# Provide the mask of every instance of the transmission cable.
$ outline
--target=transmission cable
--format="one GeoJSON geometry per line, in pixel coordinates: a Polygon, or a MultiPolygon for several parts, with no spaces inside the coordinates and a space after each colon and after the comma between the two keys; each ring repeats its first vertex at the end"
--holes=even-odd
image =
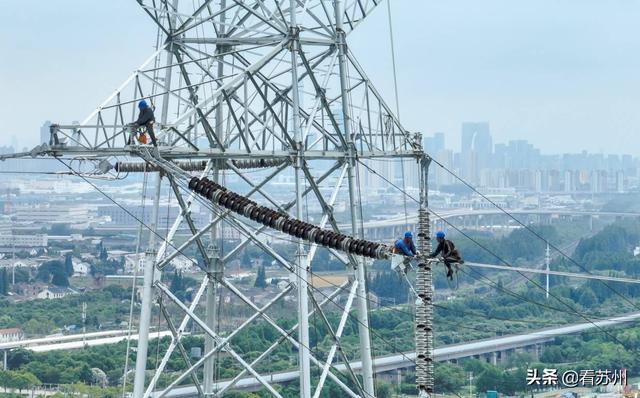
{"type": "MultiPolygon", "coordinates": [[[[394,89],[396,112],[396,116],[399,122],[400,120],[400,113],[399,96],[397,78],[395,47],[393,32],[391,9],[390,0],[387,3],[387,8],[389,32],[390,47],[392,62],[394,89]]],[[[408,217],[407,198],[403,196],[403,203],[405,219],[405,229],[408,230],[409,226],[408,217]]],[[[405,164],[404,159],[400,159],[401,173],[402,182],[403,188],[406,188],[405,177],[405,164]]]]}
{"type": "MultiPolygon", "coordinates": [[[[479,313],[473,313],[468,311],[464,311],[456,309],[452,309],[439,304],[434,303],[433,306],[439,308],[460,313],[464,315],[470,315],[483,318],[488,318],[505,321],[540,324],[545,324],[553,326],[561,326],[551,322],[531,320],[525,320],[502,318],[487,314],[479,313]]],[[[414,313],[395,308],[394,306],[386,305],[378,305],[384,309],[390,310],[407,315],[414,315],[414,313]]],[[[312,272],[312,276],[318,278],[336,288],[341,288],[340,286],[333,283],[329,280],[316,273],[312,272]]],[[[366,298],[369,302],[373,303],[373,299],[366,298]]],[[[528,302],[537,306],[537,303],[528,301],[528,302]]],[[[356,293],[358,298],[362,298],[362,296],[356,293]]],[[[409,302],[407,302],[407,306],[409,306],[409,302]]],[[[341,289],[346,290],[346,287],[341,289]]]]}
{"type": "MultiPolygon", "coordinates": [[[[134,215],[125,208],[119,204],[112,198],[107,194],[96,186],[83,176],[77,173],[74,173],[83,179],[88,183],[93,186],[96,190],[105,196],[111,201],[121,208],[126,212],[133,217],[137,219],[134,215]]],[[[390,342],[369,327],[369,325],[362,325],[366,328],[377,337],[386,343],[395,350],[397,350],[396,345],[390,342]]],[[[345,309],[338,304],[334,301],[329,298],[328,296],[312,285],[308,285],[326,298],[344,311],[345,309]]],[[[418,367],[419,365],[414,361],[409,358],[404,354],[400,352],[400,355],[413,363],[418,367]]],[[[150,227],[140,220],[139,220],[141,224],[151,231],[150,227]]],[[[64,165],[72,171],[75,172],[75,170],[71,169],[67,164],[60,160],[64,165]]],[[[602,330],[599,326],[594,323],[587,318],[586,319],[592,324],[602,330]]],[[[619,342],[619,340],[605,331],[603,331],[612,337],[619,342]]],[[[349,313],[347,314],[354,320],[354,316],[349,313]]],[[[553,297],[557,300],[563,303],[563,301],[557,299],[555,295],[553,297]]],[[[356,317],[356,322],[361,323],[356,317]]],[[[291,271],[295,274],[295,270],[291,271]]],[[[171,243],[166,243],[172,246],[171,243]]],[[[572,308],[567,305],[570,309],[572,308]]],[[[159,234],[153,232],[157,235],[159,234]]]]}
{"type": "Polygon", "coordinates": [[[164,306],[163,300],[164,292],[161,292],[160,296],[159,296],[157,301],[159,306],[158,317],[157,331],[156,346],[155,370],[157,372],[158,367],[159,363],[160,354],[161,336],[161,326],[163,306],[164,306]]]}
{"type": "MultiPolygon", "coordinates": [[[[430,212],[456,230],[468,239],[503,263],[512,268],[512,265],[485,246],[481,244],[477,241],[445,219],[431,209],[429,209],[430,212]]],[[[602,331],[603,329],[595,323],[586,315],[580,312],[563,300],[562,300],[554,293],[549,292],[549,295],[569,309],[574,313],[578,315],[602,331]]],[[[418,203],[420,202],[406,192],[376,172],[372,170],[365,165],[368,169],[385,180],[388,183],[392,185],[408,197],[418,203]]],[[[516,270],[518,273],[541,290],[546,291],[541,285],[529,277],[525,275],[522,271],[516,270]]],[[[615,336],[609,334],[609,336],[624,346],[615,336]]],[[[539,302],[538,305],[549,307],[539,302]]],[[[562,311],[559,308],[558,311],[562,311]]]]}
{"type": "MultiPolygon", "coordinates": [[[[83,176],[79,174],[68,165],[61,160],[58,159],[61,163],[71,170],[74,174],[78,176],[84,180],[100,193],[123,210],[140,222],[141,226],[142,225],[161,239],[163,239],[169,245],[173,247],[177,250],[173,245],[153,230],[141,220],[139,219],[123,206],[121,205],[110,196],[98,187],[83,176]]],[[[317,289],[310,284],[308,286],[316,290],[327,299],[332,302],[340,308],[345,309],[338,305],[332,300],[322,292],[317,289]]],[[[303,345],[298,341],[296,342],[301,345],[312,353],[313,351],[312,349],[303,345]]],[[[294,267],[291,271],[292,272],[300,277],[300,276],[296,271],[294,267]]],[[[367,325],[362,325],[370,331],[372,331],[371,328],[367,325]]],[[[335,365],[329,365],[331,366],[335,369],[335,365]]],[[[361,323],[357,319],[356,317],[356,322],[361,323]]],[[[352,316],[350,313],[349,315],[351,318],[352,316]]],[[[407,355],[401,354],[405,357],[407,355]]],[[[408,361],[410,359],[407,357],[408,361]]]]}
{"type": "MultiPolygon", "coordinates": [[[[512,267],[512,265],[485,246],[430,208],[428,210],[445,223],[489,254],[493,255],[496,259],[510,267],[512,267]]],[[[490,279],[481,274],[481,276],[491,282],[495,286],[511,296],[520,298],[521,300],[530,302],[530,303],[560,312],[565,312],[565,310],[551,306],[545,303],[536,302],[528,299],[510,290],[498,285],[490,279]]],[[[365,165],[371,172],[375,174],[400,191],[409,198],[418,203],[420,202],[405,191],[372,169],[365,165]]],[[[589,319],[587,315],[572,308],[561,300],[559,300],[557,296],[550,294],[557,301],[572,309],[572,312],[593,324],[589,319]]],[[[545,291],[546,293],[546,290],[536,282],[522,272],[516,269],[515,271],[537,287],[545,291]]],[[[592,317],[598,319],[609,319],[607,318],[592,317]]],[[[474,270],[473,270],[473,272],[479,272],[474,270]]]]}
{"type": "MultiPolygon", "coordinates": [[[[445,220],[437,213],[430,209],[431,212],[441,219],[484,250],[492,254],[499,260],[509,266],[511,266],[508,262],[500,257],[455,226],[446,220],[445,220]]],[[[542,303],[536,302],[528,299],[518,294],[503,288],[500,288],[507,293],[524,301],[527,301],[535,305],[537,305],[560,312],[566,312],[565,310],[542,303]]],[[[553,295],[554,298],[562,304],[571,309],[573,313],[579,316],[593,324],[593,323],[586,314],[580,312],[573,308],[565,302],[559,299],[557,296],[553,295]]],[[[417,200],[407,193],[385,178],[381,176],[382,178],[413,200],[417,202],[417,200]]],[[[521,271],[517,271],[518,273],[538,287],[542,289],[542,287],[530,278],[525,275],[521,271]]],[[[215,212],[217,211],[209,201],[202,201],[204,205],[208,207],[211,211],[215,212]]],[[[183,182],[179,180],[181,184],[183,182]]],[[[365,167],[369,167],[365,165],[365,167]]]]}
{"type": "MultiPolygon", "coordinates": [[[[442,219],[453,228],[460,232],[464,236],[486,251],[492,254],[499,260],[509,266],[512,266],[505,260],[504,260],[485,246],[484,246],[458,228],[443,218],[433,210],[428,209],[439,218],[442,219]]],[[[524,301],[556,311],[564,313],[566,312],[565,310],[551,305],[530,300],[522,295],[501,287],[504,292],[514,297],[519,298],[524,301]]],[[[197,199],[207,208],[214,212],[217,212],[217,210],[210,201],[206,201],[202,198],[198,196],[197,199]]],[[[572,309],[574,313],[589,321],[588,314],[581,313],[575,309],[572,309]]],[[[384,179],[413,200],[417,202],[417,200],[394,184],[384,179]]],[[[516,270],[519,273],[525,278],[535,284],[536,283],[520,271],[516,270]]],[[[567,304],[556,298],[556,300],[567,306],[567,304]]],[[[186,190],[181,182],[177,185],[180,185],[186,190]]]]}
{"type": "MultiPolygon", "coordinates": [[[[395,350],[397,350],[397,346],[390,342],[373,330],[367,325],[362,325],[366,328],[373,334],[395,350]]],[[[85,181],[91,185],[104,195],[106,196],[113,202],[117,205],[122,208],[120,205],[93,184],[84,178],[83,176],[79,175],[81,178],[85,179],[85,181]]],[[[311,285],[310,285],[312,289],[314,289],[331,301],[339,308],[342,308],[344,312],[344,308],[343,308],[332,300],[328,298],[325,294],[318,289],[311,285]]],[[[410,359],[404,354],[400,353],[401,356],[412,362],[417,366],[420,366],[416,362],[410,359]]],[[[151,229],[142,222],[140,223],[148,229],[151,229]]],[[[62,162],[65,166],[70,167],[63,162],[62,162]]],[[[348,316],[353,317],[349,312],[348,316]]],[[[357,319],[356,317],[356,322],[360,322],[357,319]]],[[[124,207],[123,210],[128,211],[124,207]]],[[[598,325],[593,324],[596,326],[598,325]]],[[[614,336],[609,335],[612,337],[614,336]]]]}
{"type": "MultiPolygon", "coordinates": [[[[61,163],[71,170],[77,176],[78,176],[84,180],[89,184],[96,190],[131,216],[133,217],[142,225],[161,239],[165,239],[154,231],[147,225],[143,221],[139,219],[123,206],[121,205],[102,190],[83,176],[79,174],[68,165],[61,160],[58,159],[61,163]]],[[[310,348],[305,346],[296,340],[298,344],[305,348],[311,352],[314,351],[310,348]]],[[[171,243],[165,240],[166,244],[171,246],[178,250],[171,243]]],[[[290,271],[296,274],[295,269],[293,269],[290,271]]],[[[335,365],[330,365],[335,371],[335,365]]],[[[310,287],[315,289],[312,285],[308,284],[310,287]]],[[[331,300],[325,295],[329,301],[333,301],[331,300]]],[[[320,293],[324,295],[321,291],[320,293]]],[[[369,327],[365,325],[365,327],[369,327]]],[[[339,373],[342,374],[342,372],[339,373]]]]}
{"type": "Polygon", "coordinates": [[[162,240],[166,245],[172,248],[185,257],[188,258],[188,256],[177,247],[160,234],[154,230],[142,220],[126,208],[113,199],[112,197],[105,192],[83,175],[78,173],[72,168],[69,165],[58,159],[62,164],[74,173],[74,175],[79,177],[91,186],[106,198],[117,206],[140,224],[158,238],[162,240]]]}
{"type": "MultiPolygon", "coordinates": [[[[487,314],[470,312],[457,309],[453,309],[445,306],[434,303],[432,306],[445,310],[459,313],[463,315],[468,315],[476,317],[494,319],[509,322],[516,322],[532,324],[545,324],[549,327],[559,328],[564,326],[564,324],[559,325],[553,322],[543,321],[529,320],[513,319],[495,316],[487,314]]],[[[381,309],[387,311],[391,311],[406,315],[414,316],[413,313],[396,308],[392,306],[378,305],[381,309]]],[[[313,277],[318,278],[330,285],[341,290],[346,291],[348,288],[337,285],[317,274],[312,273],[313,277]]],[[[467,329],[485,332],[500,332],[499,330],[493,331],[489,331],[461,325],[456,325],[467,329]]],[[[527,300],[523,299],[531,304],[538,305],[538,303],[527,300]]],[[[366,300],[371,303],[375,301],[367,297],[366,300]]],[[[600,331],[595,332],[582,332],[585,333],[603,333],[600,331]]],[[[555,308],[552,308],[558,311],[566,312],[566,311],[555,308]]],[[[361,298],[362,296],[356,293],[355,297],[361,298]]],[[[609,320],[610,318],[597,318],[603,320],[609,320]]],[[[525,332],[531,334],[537,334],[534,332],[525,332]]],[[[452,322],[445,318],[443,321],[452,322]]]]}
{"type": "MultiPolygon", "coordinates": [[[[467,187],[487,201],[522,227],[547,244],[562,256],[588,274],[593,275],[586,267],[580,264],[570,256],[565,253],[558,247],[546,239],[532,228],[522,222],[517,218],[507,211],[494,201],[485,195],[465,180],[436,160],[432,158],[431,160],[437,165],[446,171],[467,187]]],[[[598,280],[603,284],[611,291],[637,309],[640,309],[640,307],[618,291],[605,281],[603,280],[598,280]]]]}
{"type": "MultiPolygon", "coordinates": [[[[534,324],[545,324],[550,327],[559,328],[566,325],[562,324],[559,325],[553,322],[530,320],[522,320],[499,317],[487,314],[475,313],[447,307],[434,303],[433,306],[442,309],[459,313],[463,315],[469,315],[482,318],[487,318],[511,322],[516,322],[534,324]]],[[[398,309],[392,306],[378,305],[384,310],[388,310],[400,313],[404,315],[409,315],[413,316],[415,314],[398,309]]],[[[314,277],[321,279],[330,285],[341,290],[347,290],[346,288],[335,284],[319,275],[312,273],[314,277]]],[[[497,333],[502,331],[489,331],[461,325],[456,325],[459,327],[484,332],[492,332],[497,333]]],[[[598,334],[607,333],[602,330],[600,331],[595,331],[583,332],[580,334],[598,334]]],[[[538,305],[539,303],[531,301],[523,297],[518,296],[520,299],[535,305],[538,305]]],[[[593,317],[602,320],[610,320],[611,318],[607,318],[593,317]]],[[[371,303],[375,302],[367,296],[366,300],[371,303]]],[[[553,310],[565,312],[566,311],[552,307],[553,310]]],[[[530,334],[536,334],[536,332],[523,332],[530,334]]],[[[361,296],[356,293],[356,297],[361,297],[361,296]]],[[[450,322],[445,317],[444,321],[450,322]]]]}
{"type": "MultiPolygon", "coordinates": [[[[398,349],[397,345],[388,340],[367,325],[365,325],[361,322],[349,312],[348,315],[353,320],[358,323],[364,325],[370,332],[389,346],[398,354],[405,359],[413,364],[417,368],[422,367],[416,361],[411,359],[407,355],[400,351],[398,349]]],[[[343,311],[346,309],[340,305],[333,300],[328,297],[325,293],[314,287],[310,285],[312,289],[316,290],[320,294],[330,301],[337,307],[343,311]]],[[[606,334],[611,337],[624,347],[624,344],[614,336],[607,331],[590,321],[589,322],[599,329],[602,333],[606,334]]]]}
{"type": "Polygon", "coordinates": [[[309,285],[311,289],[315,290],[327,300],[334,304],[337,308],[347,313],[347,316],[357,323],[368,329],[370,333],[383,342],[394,351],[393,352],[397,354],[414,365],[417,369],[421,367],[416,361],[410,358],[404,353],[398,349],[397,345],[388,340],[373,329],[369,326],[360,321],[357,317],[346,311],[346,308],[343,307],[320,290],[311,285],[309,285]]]}

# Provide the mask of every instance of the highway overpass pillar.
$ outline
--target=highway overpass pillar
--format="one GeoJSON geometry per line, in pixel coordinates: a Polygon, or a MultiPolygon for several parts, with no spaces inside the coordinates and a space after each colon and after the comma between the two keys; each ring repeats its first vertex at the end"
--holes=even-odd
{"type": "Polygon", "coordinates": [[[540,360],[540,358],[542,350],[542,345],[540,344],[536,344],[534,353],[535,357],[536,360],[540,360]]]}

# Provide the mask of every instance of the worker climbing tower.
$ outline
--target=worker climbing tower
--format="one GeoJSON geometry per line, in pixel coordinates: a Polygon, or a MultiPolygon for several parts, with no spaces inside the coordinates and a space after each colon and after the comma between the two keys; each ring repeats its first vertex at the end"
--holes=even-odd
{"type": "MultiPolygon", "coordinates": [[[[140,220],[147,233],[142,302],[138,323],[140,329],[133,386],[133,398],[169,396],[189,379],[193,396],[221,396],[246,376],[251,376],[275,397],[281,396],[265,373],[264,361],[282,344],[289,344],[298,354],[300,397],[318,397],[329,380],[350,397],[376,396],[367,300],[366,258],[387,259],[390,247],[367,239],[363,226],[361,162],[415,160],[415,168],[404,172],[420,176],[418,250],[426,254],[430,248],[427,194],[427,171],[430,159],[422,149],[420,136],[405,129],[376,89],[347,44],[348,35],[372,13],[380,2],[376,0],[137,0],[142,10],[158,30],[156,51],[104,102],[79,124],[52,124],[51,139],[24,155],[57,157],[73,172],[91,184],[96,175],[122,178],[132,172],[154,173],[154,207],[149,225],[140,220]],[[225,265],[236,258],[250,244],[258,248],[290,273],[289,283],[266,304],[260,305],[244,294],[228,276],[225,265]],[[161,279],[162,272],[175,258],[186,258],[193,249],[199,254],[202,282],[189,303],[176,296],[161,279]],[[327,250],[353,272],[353,278],[330,294],[322,294],[311,284],[312,262],[318,250],[327,250]],[[266,350],[254,357],[243,356],[234,346],[236,337],[258,320],[271,326],[278,336],[266,350]],[[157,146],[133,145],[131,123],[135,119],[137,103],[144,99],[155,109],[157,146]],[[173,338],[153,370],[147,368],[152,312],[159,311],[173,338]],[[342,332],[354,306],[358,323],[360,371],[352,369],[341,346],[342,332]],[[253,312],[233,328],[221,332],[222,291],[233,296],[253,312]],[[287,330],[268,314],[273,306],[295,290],[298,324],[287,330]],[[327,358],[315,355],[310,348],[309,316],[317,316],[333,343],[327,358]],[[159,229],[159,205],[168,191],[181,212],[167,231],[159,229]],[[191,331],[205,335],[204,353],[197,361],[189,357],[183,344],[184,337],[191,331]],[[292,259],[274,250],[269,240],[285,237],[295,243],[297,252],[292,259]],[[325,307],[346,292],[339,323],[333,326],[325,314],[325,307]],[[234,376],[224,384],[217,381],[221,354],[233,361],[234,376]],[[348,227],[341,226],[333,211],[341,193],[347,201],[348,227]],[[277,181],[291,181],[290,197],[283,199],[272,195],[277,181]],[[180,372],[165,373],[174,351],[185,364],[180,372]],[[204,223],[193,216],[194,205],[209,210],[212,218],[204,223]],[[322,218],[311,221],[307,216],[310,205],[322,209],[322,218]],[[225,230],[241,236],[238,242],[222,245],[225,230]],[[167,309],[168,305],[183,315],[177,320],[167,309]],[[180,240],[176,234],[183,227],[190,235],[180,240]],[[224,182],[233,181],[238,190],[230,191],[224,182]],[[345,370],[336,369],[337,361],[346,363],[345,370]],[[68,164],[61,156],[79,161],[68,164]]],[[[418,390],[424,395],[433,393],[431,265],[420,255],[417,269],[416,352],[418,390]]]]}

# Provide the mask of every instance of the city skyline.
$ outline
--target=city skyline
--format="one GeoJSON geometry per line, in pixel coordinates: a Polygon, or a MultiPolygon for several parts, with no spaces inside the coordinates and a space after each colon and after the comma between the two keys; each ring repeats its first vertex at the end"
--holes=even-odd
{"type": "MultiPolygon", "coordinates": [[[[457,140],[451,136],[456,132],[449,132],[437,131],[432,133],[427,133],[421,132],[423,137],[423,144],[428,152],[435,156],[441,149],[451,150],[454,153],[464,153],[468,150],[461,150],[446,143],[457,140]]],[[[615,156],[631,155],[634,159],[640,157],[632,151],[620,152],[594,151],[590,151],[586,149],[577,149],[573,151],[566,151],[546,152],[534,145],[535,148],[539,150],[541,155],[546,156],[571,155],[579,155],[586,154],[590,155],[615,156]]],[[[496,147],[513,143],[522,142],[531,143],[526,137],[513,137],[505,141],[495,142],[489,129],[489,143],[483,143],[483,148],[482,153],[487,153],[487,148],[491,148],[491,154],[495,154],[496,147]]],[[[8,149],[12,148],[16,152],[32,148],[32,146],[25,146],[20,144],[15,134],[7,137],[0,135],[0,148],[8,149]]],[[[34,133],[36,145],[44,142],[48,142],[49,131],[48,126],[52,121],[46,119],[34,133]]],[[[459,125],[472,124],[476,125],[485,124],[491,127],[490,121],[463,121],[459,125]]],[[[341,120],[341,115],[336,113],[336,119],[341,120]]],[[[464,137],[459,136],[457,139],[464,142],[464,137]]],[[[78,123],[76,120],[70,123],[78,123]]]]}
{"type": "Polygon", "coordinates": [[[535,150],[539,151],[541,156],[587,155],[618,156],[623,156],[628,155],[635,159],[639,157],[630,151],[617,153],[613,152],[600,151],[596,152],[583,149],[572,151],[563,151],[547,152],[534,145],[526,137],[514,137],[504,141],[494,141],[491,132],[491,123],[488,121],[462,121],[458,133],[458,137],[452,136],[456,132],[452,132],[448,135],[442,131],[437,131],[430,134],[423,134],[423,144],[426,151],[433,155],[442,150],[449,150],[453,153],[466,153],[473,149],[471,140],[477,140],[478,135],[473,134],[465,136],[465,125],[472,125],[477,127],[479,125],[486,125],[485,135],[481,137],[483,141],[479,152],[485,154],[495,155],[504,145],[524,143],[527,145],[532,145],[535,150]],[[450,145],[450,141],[461,142],[460,147],[450,145]],[[461,143],[470,140],[466,145],[461,143]]]}
{"type": "Polygon", "coordinates": [[[639,159],[629,154],[610,154],[582,152],[576,153],[560,153],[546,154],[525,139],[518,139],[494,143],[489,122],[463,122],[460,128],[460,152],[455,152],[447,143],[444,133],[439,132],[423,137],[423,144],[426,150],[435,160],[435,167],[430,170],[434,187],[454,185],[462,183],[452,173],[473,185],[486,188],[511,188],[541,192],[590,192],[594,193],[609,192],[625,192],[637,186],[638,182],[639,159]]]}

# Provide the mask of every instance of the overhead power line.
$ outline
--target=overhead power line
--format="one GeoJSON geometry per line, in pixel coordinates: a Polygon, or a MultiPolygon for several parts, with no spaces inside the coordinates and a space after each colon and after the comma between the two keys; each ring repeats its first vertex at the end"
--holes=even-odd
{"type": "MultiPolygon", "coordinates": [[[[521,221],[490,198],[486,196],[464,179],[436,160],[432,159],[433,162],[446,171],[464,185],[480,196],[491,204],[497,209],[513,220],[528,231],[548,245],[562,256],[588,274],[592,274],[586,267],[579,263],[554,244],[550,242],[535,230],[521,221]]],[[[607,283],[605,279],[600,279],[599,281],[615,294],[630,304],[637,309],[640,309],[640,306],[629,299],[607,283]]]]}
{"type": "MultiPolygon", "coordinates": [[[[511,264],[473,238],[431,209],[429,209],[430,212],[460,233],[479,247],[495,257],[501,262],[511,267],[511,264]]],[[[550,292],[549,295],[568,309],[573,313],[579,316],[599,329],[606,333],[606,331],[593,322],[589,316],[578,311],[564,300],[560,299],[557,295],[550,292]]],[[[401,192],[408,197],[417,202],[419,202],[405,191],[372,169],[362,162],[361,162],[365,167],[401,192]]],[[[546,291],[541,285],[520,271],[516,270],[517,272],[531,283],[540,289],[546,291]]],[[[611,338],[622,344],[617,337],[607,333],[611,338]]],[[[542,305],[540,302],[538,305],[542,305]]]]}

